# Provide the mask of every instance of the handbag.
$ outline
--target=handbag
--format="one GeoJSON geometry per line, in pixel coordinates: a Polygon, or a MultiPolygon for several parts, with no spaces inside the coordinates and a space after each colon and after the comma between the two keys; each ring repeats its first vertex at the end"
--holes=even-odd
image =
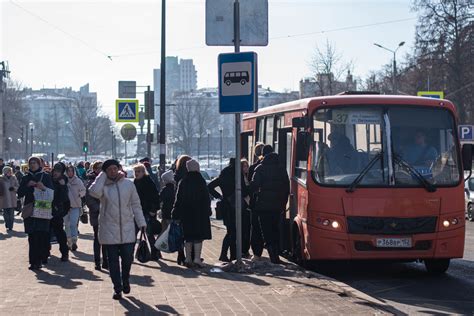
{"type": "Polygon", "coordinates": [[[149,220],[148,225],[147,224],[150,234],[155,235],[159,235],[162,231],[162,225],[160,221],[155,217],[151,217],[149,220]]]}
{"type": "Polygon", "coordinates": [[[54,190],[46,187],[44,191],[36,188],[34,190],[34,198],[35,198],[33,210],[32,217],[44,219],[52,219],[52,202],[54,198],[54,190]]]}
{"type": "Polygon", "coordinates": [[[27,203],[29,204],[25,204],[21,210],[21,215],[23,219],[25,219],[31,217],[33,213],[33,203],[27,203]]]}
{"type": "Polygon", "coordinates": [[[151,252],[146,235],[142,231],[140,234],[140,238],[139,245],[136,252],[135,256],[138,261],[142,263],[145,263],[151,260],[151,252]]]}
{"type": "Polygon", "coordinates": [[[182,249],[183,247],[184,241],[184,237],[183,230],[182,226],[175,221],[172,221],[169,226],[168,243],[170,252],[175,252],[182,249]]]}
{"type": "Polygon", "coordinates": [[[86,224],[88,224],[88,213],[84,211],[81,215],[80,218],[81,223],[86,224]]]}

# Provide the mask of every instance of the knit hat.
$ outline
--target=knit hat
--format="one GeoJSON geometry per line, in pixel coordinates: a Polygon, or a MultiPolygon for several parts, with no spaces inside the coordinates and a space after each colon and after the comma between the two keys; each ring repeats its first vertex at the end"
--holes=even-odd
{"type": "Polygon", "coordinates": [[[39,166],[41,166],[41,160],[37,157],[32,156],[32,158],[31,156],[28,160],[28,163],[29,165],[32,161],[36,161],[39,166]]]}
{"type": "Polygon", "coordinates": [[[3,175],[6,176],[8,172],[9,171],[13,172],[13,169],[11,167],[7,166],[6,165],[3,169],[3,175]]]}
{"type": "Polygon", "coordinates": [[[273,152],[273,147],[270,145],[265,145],[263,148],[262,152],[263,156],[265,156],[273,152]]]}
{"type": "Polygon", "coordinates": [[[169,170],[162,174],[161,179],[164,183],[165,184],[171,183],[175,183],[174,176],[174,174],[172,170],[169,170]]]}
{"type": "Polygon", "coordinates": [[[188,171],[189,172],[200,172],[200,167],[198,161],[192,159],[186,162],[186,168],[188,171]]]}
{"type": "Polygon", "coordinates": [[[114,159],[109,159],[105,161],[102,166],[102,171],[106,171],[107,168],[113,165],[117,165],[115,166],[120,167],[120,165],[118,161],[114,159]]]}

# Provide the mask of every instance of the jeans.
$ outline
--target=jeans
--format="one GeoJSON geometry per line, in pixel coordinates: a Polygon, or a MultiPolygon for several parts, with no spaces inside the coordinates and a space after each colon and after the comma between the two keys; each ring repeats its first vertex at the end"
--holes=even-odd
{"type": "Polygon", "coordinates": [[[115,292],[118,293],[123,290],[123,285],[128,285],[131,267],[133,260],[134,249],[135,243],[127,243],[129,244],[104,245],[107,251],[109,266],[110,277],[111,277],[114,287],[115,292]],[[119,260],[119,256],[121,259],[121,265],[119,260]]]}
{"type": "Polygon", "coordinates": [[[29,253],[29,263],[32,265],[40,265],[43,260],[47,259],[48,247],[50,242],[49,237],[49,232],[38,231],[32,233],[28,235],[29,253]]]}
{"type": "MultiPolygon", "coordinates": [[[[68,256],[69,252],[69,248],[67,244],[67,239],[66,234],[64,230],[64,224],[63,217],[53,217],[50,222],[50,232],[55,234],[53,235],[55,235],[60,247],[60,251],[63,257],[64,256],[68,256]]],[[[51,245],[48,246],[49,250],[51,249],[51,245]]]]}
{"type": "Polygon", "coordinates": [[[6,228],[9,229],[13,229],[14,219],[14,208],[6,208],[4,209],[3,210],[3,215],[5,223],[6,228]]]}
{"type": "Polygon", "coordinates": [[[64,216],[65,230],[68,239],[73,239],[73,242],[77,241],[78,233],[78,227],[79,219],[81,208],[71,208],[66,216],[64,216]]]}
{"type": "Polygon", "coordinates": [[[98,232],[99,226],[95,225],[97,226],[93,226],[94,238],[93,248],[94,254],[94,261],[96,265],[100,265],[101,263],[101,249],[102,251],[102,259],[103,265],[107,267],[108,265],[106,246],[103,245],[101,246],[98,239],[98,232]]]}

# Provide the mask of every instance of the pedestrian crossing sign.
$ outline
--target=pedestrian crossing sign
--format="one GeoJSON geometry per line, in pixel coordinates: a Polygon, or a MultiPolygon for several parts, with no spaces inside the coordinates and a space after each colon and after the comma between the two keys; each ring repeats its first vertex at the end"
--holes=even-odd
{"type": "Polygon", "coordinates": [[[134,99],[117,99],[116,102],[116,122],[139,122],[138,110],[139,106],[138,100],[134,99]]]}

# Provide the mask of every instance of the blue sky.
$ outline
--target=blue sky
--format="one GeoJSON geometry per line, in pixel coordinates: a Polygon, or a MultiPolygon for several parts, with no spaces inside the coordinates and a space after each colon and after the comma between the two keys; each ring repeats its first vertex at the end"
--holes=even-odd
{"type": "MultiPolygon", "coordinates": [[[[160,50],[161,1],[13,1],[0,0],[0,59],[9,61],[12,77],[26,85],[34,88],[71,86],[75,89],[88,82],[95,91],[106,112],[112,114],[116,96],[118,80],[136,80],[139,84],[152,85],[153,75],[152,68],[159,68],[160,50]],[[114,56],[111,61],[107,55],[114,56]]],[[[311,75],[309,63],[317,45],[324,45],[328,39],[346,59],[354,61],[354,75],[364,78],[371,70],[376,70],[391,60],[391,54],[374,46],[374,41],[393,49],[403,40],[407,43],[398,51],[399,61],[413,48],[416,14],[410,10],[412,1],[406,0],[324,1],[316,0],[269,0],[269,45],[265,47],[243,47],[242,50],[255,50],[259,57],[259,84],[275,90],[298,89],[298,81],[303,77],[311,75]],[[334,31],[330,30],[387,22],[397,20],[405,21],[334,31]]],[[[167,54],[187,58],[193,58],[198,72],[198,87],[217,86],[217,54],[232,51],[232,47],[205,47],[205,0],[167,0],[167,54]]]]}

